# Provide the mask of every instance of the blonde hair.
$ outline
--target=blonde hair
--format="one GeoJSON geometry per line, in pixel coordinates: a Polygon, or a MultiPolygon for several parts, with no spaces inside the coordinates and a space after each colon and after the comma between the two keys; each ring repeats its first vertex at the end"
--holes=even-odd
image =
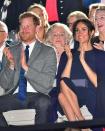
{"type": "Polygon", "coordinates": [[[89,12],[88,16],[90,17],[91,13],[93,9],[97,9],[99,7],[100,9],[101,6],[105,6],[105,4],[101,3],[93,3],[91,4],[90,4],[89,8],[89,12]]]}
{"type": "Polygon", "coordinates": [[[98,6],[98,9],[97,7],[96,12],[99,11],[105,11],[105,4],[98,6]]]}
{"type": "Polygon", "coordinates": [[[82,19],[88,19],[88,18],[85,13],[84,13],[80,11],[74,11],[70,13],[69,14],[67,17],[67,24],[69,22],[69,18],[73,16],[76,17],[77,20],[82,19]]]}
{"type": "Polygon", "coordinates": [[[35,3],[29,7],[27,11],[32,11],[32,9],[37,8],[41,9],[43,12],[45,22],[45,26],[49,26],[48,19],[48,15],[46,10],[45,7],[40,4],[35,3]]]}

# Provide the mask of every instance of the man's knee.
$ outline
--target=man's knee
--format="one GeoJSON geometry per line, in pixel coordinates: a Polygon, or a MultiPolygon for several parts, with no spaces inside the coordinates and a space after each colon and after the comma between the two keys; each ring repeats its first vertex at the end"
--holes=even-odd
{"type": "Polygon", "coordinates": [[[38,106],[43,109],[45,109],[51,107],[51,101],[49,96],[42,96],[44,97],[40,97],[38,102],[38,106]]]}

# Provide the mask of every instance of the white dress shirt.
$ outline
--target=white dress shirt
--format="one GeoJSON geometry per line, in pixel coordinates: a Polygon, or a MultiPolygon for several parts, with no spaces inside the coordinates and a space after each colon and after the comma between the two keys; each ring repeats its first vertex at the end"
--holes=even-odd
{"type": "MultiPolygon", "coordinates": [[[[27,92],[37,92],[31,85],[27,80],[27,92]]],[[[30,57],[30,56],[34,47],[35,43],[35,41],[30,44],[29,45],[29,59],[30,57]]],[[[22,43],[23,45],[24,51],[25,49],[27,45],[28,44],[22,43]]],[[[18,87],[14,93],[17,93],[19,89],[19,87],[18,87]]],[[[25,73],[26,73],[26,72],[25,71],[25,73]]]]}
{"type": "Polygon", "coordinates": [[[3,44],[1,48],[0,46],[0,61],[2,62],[3,51],[5,47],[5,44],[3,44]]]}

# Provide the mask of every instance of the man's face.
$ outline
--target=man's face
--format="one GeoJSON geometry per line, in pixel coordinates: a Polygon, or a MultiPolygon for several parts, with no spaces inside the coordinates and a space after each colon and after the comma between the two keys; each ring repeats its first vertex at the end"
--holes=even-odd
{"type": "Polygon", "coordinates": [[[35,26],[32,18],[30,17],[26,17],[28,18],[23,18],[20,22],[20,29],[19,33],[20,37],[21,40],[26,43],[30,43],[36,39],[35,35],[36,33],[36,26],[35,26]]]}

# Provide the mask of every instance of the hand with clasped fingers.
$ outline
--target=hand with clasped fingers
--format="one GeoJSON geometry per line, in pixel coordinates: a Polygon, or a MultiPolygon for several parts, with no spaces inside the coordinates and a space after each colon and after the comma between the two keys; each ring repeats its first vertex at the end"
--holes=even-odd
{"type": "Polygon", "coordinates": [[[28,71],[28,64],[26,63],[26,59],[24,49],[22,47],[21,54],[21,67],[26,71],[28,71]]]}
{"type": "Polygon", "coordinates": [[[85,53],[84,48],[81,48],[80,54],[79,59],[80,57],[80,61],[81,63],[85,62],[85,53]]]}
{"type": "Polygon", "coordinates": [[[5,47],[3,51],[4,54],[7,59],[9,68],[13,70],[14,70],[15,66],[15,61],[13,55],[8,47],[5,47]]]}
{"type": "Polygon", "coordinates": [[[73,58],[72,53],[70,47],[70,45],[66,44],[65,43],[64,49],[68,58],[68,60],[72,60],[73,58]]]}
{"type": "Polygon", "coordinates": [[[69,78],[71,73],[72,61],[73,57],[70,47],[70,45],[65,44],[64,49],[66,53],[68,59],[64,70],[62,74],[62,77],[66,77],[69,78]]]}

